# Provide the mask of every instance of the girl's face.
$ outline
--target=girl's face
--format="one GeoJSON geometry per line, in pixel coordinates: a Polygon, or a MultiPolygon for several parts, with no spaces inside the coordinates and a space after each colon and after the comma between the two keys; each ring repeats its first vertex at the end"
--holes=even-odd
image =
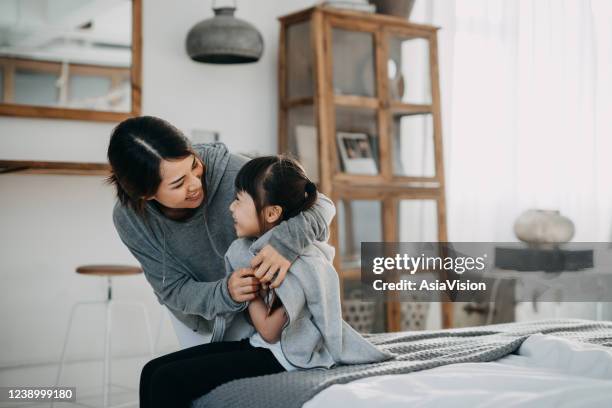
{"type": "Polygon", "coordinates": [[[269,205],[264,207],[261,214],[262,222],[265,226],[263,229],[260,224],[260,217],[258,213],[252,197],[247,192],[241,191],[236,194],[236,197],[229,207],[233,217],[235,230],[238,237],[258,237],[264,233],[270,228],[277,224],[280,220],[282,215],[282,208],[277,205],[269,205]]]}
{"type": "Polygon", "coordinates": [[[233,202],[231,203],[229,208],[232,214],[234,221],[234,225],[237,237],[256,237],[260,235],[260,230],[259,219],[254,201],[248,193],[242,191],[237,193],[233,202]]]}
{"type": "Polygon", "coordinates": [[[160,165],[161,182],[155,195],[146,199],[154,199],[164,206],[170,208],[178,209],[187,208],[196,208],[201,205],[204,199],[204,190],[202,184],[202,178],[204,171],[203,163],[194,154],[182,159],[169,161],[163,159],[160,165]]]}

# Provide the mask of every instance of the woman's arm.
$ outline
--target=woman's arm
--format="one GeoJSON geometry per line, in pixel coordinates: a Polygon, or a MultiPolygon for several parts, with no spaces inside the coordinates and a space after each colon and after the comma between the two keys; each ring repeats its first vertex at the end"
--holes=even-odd
{"type": "Polygon", "coordinates": [[[260,296],[256,296],[256,298],[249,303],[248,312],[251,320],[256,330],[267,343],[275,343],[280,340],[282,330],[287,320],[285,309],[282,305],[268,314],[268,307],[260,296]]]}
{"type": "Polygon", "coordinates": [[[270,245],[276,249],[282,256],[292,262],[301,254],[304,249],[315,241],[326,241],[329,237],[329,227],[336,213],[335,207],[333,203],[329,198],[318,192],[318,198],[314,205],[309,209],[288,220],[282,222],[274,228],[270,241],[270,245]]]}
{"type": "MultiPolygon", "coordinates": [[[[164,304],[173,309],[188,314],[199,315],[208,320],[212,320],[219,314],[242,311],[247,307],[246,303],[235,301],[232,297],[228,285],[232,278],[236,279],[238,272],[219,280],[211,282],[199,282],[190,277],[187,271],[181,270],[179,266],[167,259],[164,263],[164,254],[154,243],[150,242],[131,220],[114,211],[113,220],[117,231],[122,241],[142,266],[146,279],[164,304]]],[[[247,279],[255,280],[251,277],[247,279]]]]}
{"type": "Polygon", "coordinates": [[[251,266],[257,268],[254,275],[264,283],[270,281],[278,271],[277,278],[270,284],[274,288],[278,287],[284,278],[290,265],[304,249],[314,241],[326,241],[329,237],[329,226],[336,212],[333,202],[323,194],[318,193],[318,198],[313,207],[282,223],[273,228],[269,244],[263,248],[251,262],[251,266]]]}

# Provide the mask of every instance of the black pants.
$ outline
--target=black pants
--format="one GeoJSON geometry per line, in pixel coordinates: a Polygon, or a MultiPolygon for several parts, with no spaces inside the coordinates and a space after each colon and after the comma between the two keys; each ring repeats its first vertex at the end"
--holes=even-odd
{"type": "Polygon", "coordinates": [[[278,362],[269,349],[252,347],[247,338],[240,341],[212,343],[200,345],[162,356],[148,362],[143,368],[140,381],[140,408],[154,408],[188,407],[191,401],[207,393],[216,387],[231,380],[276,373],[286,371],[278,362]]]}

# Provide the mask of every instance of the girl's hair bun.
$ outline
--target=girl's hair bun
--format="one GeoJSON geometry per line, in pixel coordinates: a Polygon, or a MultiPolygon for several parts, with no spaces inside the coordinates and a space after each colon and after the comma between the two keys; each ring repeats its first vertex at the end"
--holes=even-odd
{"type": "Polygon", "coordinates": [[[316,193],[317,192],[317,188],[315,184],[311,181],[309,179],[305,185],[305,191],[309,196],[316,193]]]}

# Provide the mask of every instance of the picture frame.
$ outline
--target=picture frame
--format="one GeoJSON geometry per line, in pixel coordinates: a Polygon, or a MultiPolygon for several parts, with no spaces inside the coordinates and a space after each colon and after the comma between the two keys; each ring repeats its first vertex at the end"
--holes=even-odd
{"type": "Polygon", "coordinates": [[[369,175],[374,175],[378,174],[378,170],[372,146],[368,135],[364,133],[337,132],[337,145],[341,160],[342,168],[345,173],[369,175]]]}

